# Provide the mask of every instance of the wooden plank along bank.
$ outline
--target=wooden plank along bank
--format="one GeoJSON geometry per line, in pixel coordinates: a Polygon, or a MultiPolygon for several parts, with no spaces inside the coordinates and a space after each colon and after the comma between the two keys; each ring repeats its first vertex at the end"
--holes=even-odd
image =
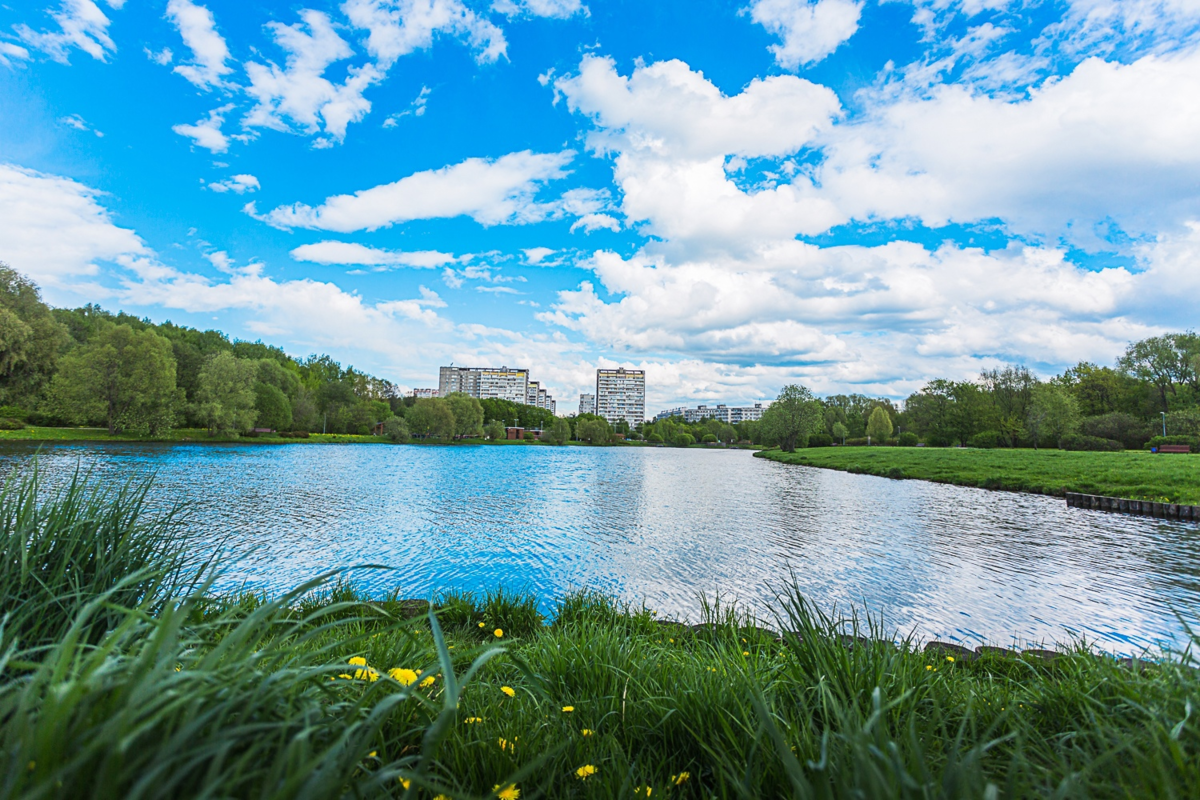
{"type": "Polygon", "coordinates": [[[1172,519],[1200,522],[1200,506],[1129,499],[1067,492],[1065,496],[1067,505],[1071,507],[1172,519]]]}

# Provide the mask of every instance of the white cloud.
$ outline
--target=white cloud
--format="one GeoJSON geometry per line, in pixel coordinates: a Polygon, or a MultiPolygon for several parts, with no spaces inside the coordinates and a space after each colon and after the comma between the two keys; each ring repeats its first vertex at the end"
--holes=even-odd
{"type": "MultiPolygon", "coordinates": [[[[93,0],[63,0],[57,12],[52,12],[51,16],[59,26],[59,31],[38,32],[23,24],[16,26],[17,35],[29,45],[46,52],[53,60],[68,64],[71,47],[77,47],[97,60],[106,61],[109,53],[116,51],[116,45],[108,34],[110,20],[93,0]]],[[[108,0],[107,5],[118,11],[123,5],[125,0],[108,0]]]]}
{"type": "Polygon", "coordinates": [[[438,251],[397,251],[374,248],[352,242],[323,241],[315,243],[302,245],[289,252],[294,260],[325,264],[389,267],[387,266],[402,266],[418,268],[435,268],[459,261],[456,256],[438,251]]]}
{"type": "Polygon", "coordinates": [[[1200,37],[1200,4],[1192,0],[1070,0],[1062,20],[1048,27],[1043,38],[1068,51],[1085,54],[1105,54],[1142,51],[1159,52],[1194,45],[1200,37]]]}
{"type": "Polygon", "coordinates": [[[234,108],[233,104],[227,104],[209,112],[208,118],[197,121],[194,125],[181,124],[173,126],[172,130],[176,133],[194,140],[195,145],[206,148],[213,153],[223,153],[228,149],[229,139],[221,130],[225,114],[234,108]]]}
{"type": "Polygon", "coordinates": [[[153,51],[148,47],[144,47],[143,50],[148,58],[160,66],[164,66],[172,62],[174,57],[173,51],[169,47],[165,47],[161,50],[157,52],[153,51]]]}
{"type": "Polygon", "coordinates": [[[25,48],[9,42],[0,41],[0,65],[7,66],[12,66],[13,62],[19,60],[28,60],[30,57],[29,51],[25,48]]]}
{"type": "Polygon", "coordinates": [[[73,114],[59,118],[58,122],[62,124],[80,131],[89,132],[102,139],[104,135],[101,131],[92,128],[79,114],[73,114]]]}
{"type": "Polygon", "coordinates": [[[857,31],[863,3],[850,0],[753,0],[749,8],[751,19],[782,39],[782,43],[769,48],[780,66],[791,70],[820,61],[831,54],[857,31]]]}
{"type": "Polygon", "coordinates": [[[224,77],[233,71],[226,63],[230,56],[226,42],[217,30],[214,16],[207,7],[195,4],[188,0],[169,0],[165,13],[179,32],[184,43],[192,52],[192,63],[178,65],[174,71],[201,89],[218,88],[224,86],[224,77]]]}
{"type": "Polygon", "coordinates": [[[531,16],[564,19],[580,13],[587,15],[591,14],[588,9],[580,0],[496,0],[492,6],[493,10],[511,17],[524,15],[531,16]]]}
{"type": "MultiPolygon", "coordinates": [[[[343,139],[348,125],[363,118],[371,110],[371,103],[362,95],[366,89],[383,78],[385,73],[371,64],[348,67],[346,80],[338,86],[323,76],[329,65],[353,56],[351,46],[337,34],[328,16],[318,11],[305,10],[300,12],[302,22],[290,25],[274,22],[267,25],[275,41],[287,54],[285,68],[270,62],[266,65],[250,62],[244,65],[251,84],[245,91],[258,102],[242,121],[245,128],[264,127],[282,131],[290,131],[289,120],[309,135],[323,132],[338,143],[343,139]]],[[[328,146],[330,138],[322,140],[328,146]]]]}
{"type": "Polygon", "coordinates": [[[436,34],[445,34],[466,40],[475,52],[478,62],[493,62],[505,55],[507,45],[503,32],[491,22],[477,14],[460,0],[346,0],[341,9],[355,27],[368,31],[367,49],[385,72],[399,58],[412,52],[430,48],[436,34]]]}
{"type": "Polygon", "coordinates": [[[469,216],[486,226],[504,223],[519,224],[541,220],[554,213],[554,205],[536,202],[535,196],[542,184],[565,176],[564,168],[574,156],[573,151],[545,154],[523,151],[492,160],[473,158],[452,166],[416,173],[392,183],[358,191],[353,195],[340,195],[327,198],[323,204],[315,208],[301,203],[275,208],[263,217],[264,221],[282,228],[300,227],[341,232],[376,229],[411,220],[469,216]]]}
{"type": "Polygon", "coordinates": [[[70,179],[0,163],[0,260],[46,287],[63,287],[81,276],[95,276],[99,270],[99,263],[144,257],[150,252],[136,232],[116,226],[107,210],[98,203],[101,193],[70,179]]]}
{"type": "Polygon", "coordinates": [[[425,114],[427,105],[427,101],[431,91],[428,86],[423,86],[417,97],[413,101],[409,109],[388,116],[383,123],[382,127],[386,129],[396,127],[399,119],[409,115],[419,117],[425,114]]]}
{"type": "Polygon", "coordinates": [[[532,265],[536,265],[540,263],[549,256],[558,251],[553,249],[544,247],[536,247],[522,250],[528,263],[532,265]]]}
{"type": "Polygon", "coordinates": [[[232,192],[239,194],[257,191],[261,188],[260,182],[254,175],[246,174],[238,174],[222,181],[208,183],[206,188],[219,193],[232,192]]]}

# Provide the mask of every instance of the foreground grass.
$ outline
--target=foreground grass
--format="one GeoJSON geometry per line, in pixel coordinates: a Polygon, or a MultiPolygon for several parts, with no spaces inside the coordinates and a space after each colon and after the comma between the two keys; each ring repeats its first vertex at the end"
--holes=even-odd
{"type": "Polygon", "coordinates": [[[1142,451],[1106,452],[1072,452],[1056,450],[870,447],[805,448],[789,454],[778,450],[762,451],[758,456],[779,462],[896,478],[910,478],[990,489],[1020,491],[1060,496],[1073,492],[1200,505],[1200,458],[1189,455],[1154,454],[1142,451]]]}
{"type": "Polygon", "coordinates": [[[1200,797],[1199,677],[1185,654],[1131,668],[1080,649],[1052,660],[995,654],[973,659],[891,642],[882,630],[824,617],[792,592],[778,597],[778,618],[758,624],[731,609],[707,608],[705,624],[692,629],[585,592],[559,601],[552,625],[538,615],[536,598],[499,592],[483,597],[442,595],[430,606],[394,597],[370,601],[345,584],[313,583],[276,599],[250,594],[215,598],[184,578],[190,566],[170,536],[170,519],[142,519],[138,491],[98,495],[79,482],[58,497],[36,503],[35,485],[25,482],[0,493],[0,524],[6,541],[0,581],[6,621],[0,660],[0,797],[454,797],[798,797],[805,798],[1200,797]]]}

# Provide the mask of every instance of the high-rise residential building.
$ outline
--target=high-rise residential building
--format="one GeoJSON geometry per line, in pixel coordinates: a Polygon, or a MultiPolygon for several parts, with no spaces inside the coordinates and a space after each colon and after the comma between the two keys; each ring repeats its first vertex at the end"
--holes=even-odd
{"type": "Polygon", "coordinates": [[[439,380],[439,394],[443,397],[452,392],[462,392],[479,399],[503,399],[518,403],[528,403],[528,369],[511,369],[505,366],[498,368],[485,367],[481,368],[459,367],[440,367],[439,380]]]}
{"type": "Polygon", "coordinates": [[[691,424],[712,418],[731,424],[736,424],[748,421],[756,421],[761,419],[766,407],[760,403],[752,406],[728,406],[721,404],[714,406],[701,405],[694,408],[679,407],[666,410],[661,412],[655,416],[655,421],[671,417],[682,417],[685,422],[691,424]]]}
{"type": "Polygon", "coordinates": [[[595,400],[596,414],[604,418],[612,425],[623,419],[632,427],[642,424],[645,418],[645,370],[618,369],[597,369],[595,400]]]}
{"type": "Polygon", "coordinates": [[[439,389],[425,388],[414,388],[412,391],[412,396],[418,399],[428,399],[435,398],[440,396],[439,389]]]}
{"type": "Polygon", "coordinates": [[[537,381],[529,381],[527,385],[525,404],[537,406],[538,404],[538,394],[540,387],[540,383],[537,381]]]}
{"type": "Polygon", "coordinates": [[[578,414],[596,414],[596,398],[595,394],[589,393],[581,393],[579,399],[578,414]]]}

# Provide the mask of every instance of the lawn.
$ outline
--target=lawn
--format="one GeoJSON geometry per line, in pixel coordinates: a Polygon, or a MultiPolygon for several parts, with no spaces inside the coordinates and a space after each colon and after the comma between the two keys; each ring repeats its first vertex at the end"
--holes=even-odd
{"type": "Polygon", "coordinates": [[[361,596],[347,583],[314,582],[276,599],[251,594],[212,597],[171,520],[144,512],[143,487],[113,493],[77,484],[55,499],[39,498],[33,477],[5,484],[0,500],[0,765],[0,798],[86,797],[437,798],[837,798],[1200,797],[1200,716],[1194,710],[1200,679],[1192,661],[1153,660],[1127,664],[1077,648],[1052,659],[1028,654],[933,652],[874,627],[827,618],[793,592],[779,596],[776,618],[756,622],[728,608],[708,608],[706,623],[692,628],[584,591],[560,600],[552,621],[540,618],[536,598],[497,591],[483,597],[439,595],[433,603],[361,596]]]}
{"type": "Polygon", "coordinates": [[[1020,491],[1060,496],[1072,492],[1200,505],[1200,457],[1193,455],[1155,454],[1144,451],[1103,452],[1071,452],[1058,450],[871,447],[804,448],[790,454],[775,450],[760,452],[757,456],[780,462],[897,478],[907,478],[999,490],[1020,491]]]}

